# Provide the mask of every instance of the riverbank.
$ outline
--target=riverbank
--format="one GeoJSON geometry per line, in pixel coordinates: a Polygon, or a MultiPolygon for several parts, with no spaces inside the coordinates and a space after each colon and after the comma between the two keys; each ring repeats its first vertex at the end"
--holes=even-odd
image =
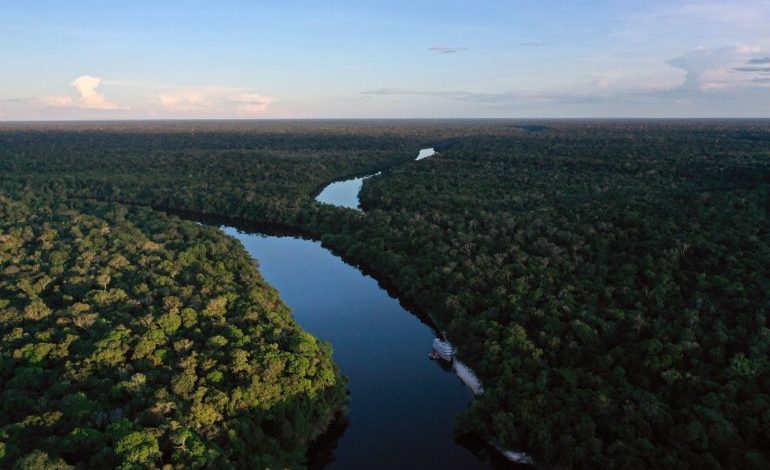
{"type": "MultiPolygon", "coordinates": [[[[350,208],[363,212],[360,201],[360,193],[364,180],[381,174],[381,171],[372,175],[329,183],[314,199],[318,202],[339,207],[350,208]]],[[[474,371],[468,366],[455,358],[452,362],[451,370],[468,389],[475,395],[483,394],[484,388],[474,371]]],[[[489,444],[509,461],[519,464],[533,465],[534,459],[526,453],[504,449],[496,444],[490,439],[489,444]]],[[[415,161],[425,159],[436,154],[435,148],[426,148],[419,151],[415,161]]],[[[439,330],[433,326],[434,332],[439,330]]],[[[436,325],[432,318],[431,324],[436,325]]]]}
{"type": "MultiPolygon", "coordinates": [[[[364,210],[361,205],[360,194],[364,181],[381,174],[389,168],[384,168],[376,172],[356,177],[339,179],[329,183],[324,186],[319,190],[314,198],[316,202],[344,208],[348,208],[364,212],[364,210]]],[[[419,150],[418,154],[414,159],[415,162],[436,155],[435,148],[424,148],[419,150]]]]}
{"type": "MultiPolygon", "coordinates": [[[[250,226],[252,230],[256,229],[263,236],[267,233],[292,237],[299,237],[306,240],[320,240],[315,242],[334,253],[339,253],[343,251],[334,246],[333,240],[328,239],[321,241],[319,234],[288,224],[262,223],[256,220],[227,217],[222,217],[217,215],[192,211],[185,211],[175,210],[165,207],[154,206],[155,209],[163,210],[181,217],[215,225],[234,225],[239,227],[250,226]]],[[[417,318],[429,328],[429,336],[433,336],[436,329],[436,323],[427,312],[423,312],[413,304],[405,300],[403,296],[393,285],[389,283],[384,275],[371,268],[365,259],[357,259],[345,256],[341,258],[347,263],[370,276],[408,311],[397,314],[406,317],[417,318]],[[413,315],[402,315],[409,312],[413,315]]],[[[454,415],[467,408],[467,394],[465,401],[454,413],[448,412],[447,408],[436,410],[444,418],[448,417],[449,421],[445,422],[441,432],[436,432],[437,436],[445,432],[450,434],[446,442],[454,442],[453,433],[454,426],[453,419],[454,415]]],[[[426,409],[435,406],[437,391],[453,390],[460,383],[450,375],[450,382],[423,394],[432,398],[431,403],[427,404],[426,409]]],[[[426,340],[418,342],[419,352],[418,357],[422,358],[430,343],[426,340]]],[[[481,451],[485,458],[495,459],[502,455],[495,452],[496,457],[489,455],[491,447],[481,451]]],[[[406,388],[410,388],[412,382],[407,381],[402,385],[406,388]]],[[[360,329],[371,328],[371,325],[362,325],[360,329]]],[[[320,292],[318,298],[324,297],[325,292],[320,292]]],[[[461,393],[466,393],[464,387],[460,387],[461,393]]],[[[346,325],[340,328],[345,329],[350,327],[346,325]]],[[[281,296],[285,297],[282,290],[281,296]]],[[[372,364],[367,364],[370,369],[372,364]]],[[[419,403],[418,400],[411,403],[419,403]]],[[[383,348],[388,349],[386,344],[383,348]]],[[[275,285],[271,279],[270,283],[275,285]]]]}
{"type": "Polygon", "coordinates": [[[469,449],[454,439],[454,420],[456,415],[467,408],[471,395],[463,384],[451,373],[424,358],[435,331],[404,308],[371,277],[345,262],[316,241],[291,237],[271,236],[261,233],[245,233],[233,227],[224,226],[224,233],[239,240],[250,254],[256,259],[267,282],[278,290],[282,299],[292,310],[293,317],[306,332],[333,345],[334,360],[347,378],[350,395],[347,419],[349,426],[327,443],[334,458],[325,468],[335,469],[364,468],[427,468],[432,467],[480,469],[505,468],[491,447],[485,450],[469,449]]]}

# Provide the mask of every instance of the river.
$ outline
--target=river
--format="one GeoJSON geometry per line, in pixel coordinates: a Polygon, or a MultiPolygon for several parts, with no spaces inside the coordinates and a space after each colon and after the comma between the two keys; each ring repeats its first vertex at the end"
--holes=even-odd
{"type": "MultiPolygon", "coordinates": [[[[454,433],[454,418],[468,406],[473,393],[447,365],[427,359],[435,333],[428,322],[423,321],[404,307],[372,278],[333,254],[318,242],[297,237],[247,233],[232,227],[223,226],[224,233],[239,239],[251,256],[258,260],[262,274],[271,285],[278,289],[283,300],[292,310],[294,318],[304,330],[332,344],[335,360],[348,380],[350,399],[347,419],[318,445],[311,454],[323,457],[311,459],[311,467],[335,469],[417,469],[432,468],[467,469],[512,468],[511,464],[481,438],[468,436],[456,440],[454,433]]],[[[315,199],[320,202],[360,210],[358,195],[364,180],[377,174],[331,183],[315,199]]],[[[415,160],[421,160],[435,154],[434,148],[420,150],[415,160]]],[[[480,384],[469,384],[478,391],[480,384]]]]}
{"type": "Polygon", "coordinates": [[[266,280],[279,291],[282,299],[292,310],[295,319],[306,331],[333,344],[335,361],[349,380],[349,427],[325,449],[334,459],[323,468],[336,469],[420,469],[429,468],[472,469],[507,468],[509,463],[476,440],[468,440],[464,445],[455,440],[453,433],[455,416],[468,406],[472,394],[450,370],[427,358],[435,331],[407,310],[372,278],[331,253],[318,242],[294,237],[244,233],[232,227],[223,227],[224,232],[240,240],[250,254],[259,261],[261,271],[266,280]]]}
{"type": "MultiPolygon", "coordinates": [[[[373,174],[330,183],[316,196],[316,201],[327,204],[359,210],[360,208],[359,194],[363,184],[364,180],[381,174],[382,173],[378,172],[373,174]]],[[[422,160],[437,154],[433,148],[420,149],[417,156],[414,160],[422,160]]]]}

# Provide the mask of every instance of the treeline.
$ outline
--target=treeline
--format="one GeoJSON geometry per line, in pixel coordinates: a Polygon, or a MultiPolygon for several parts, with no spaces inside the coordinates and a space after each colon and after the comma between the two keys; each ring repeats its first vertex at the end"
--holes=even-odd
{"type": "Polygon", "coordinates": [[[768,317],[770,302],[770,127],[704,128],[662,123],[649,129],[602,127],[555,131],[534,136],[477,137],[455,141],[434,159],[407,164],[365,184],[361,201],[370,213],[354,231],[327,237],[327,242],[372,264],[394,282],[398,290],[430,312],[483,379],[486,390],[463,418],[462,425],[496,437],[507,446],[531,451],[540,461],[562,467],[601,468],[766,468],[770,435],[770,333],[768,317]]]}
{"type": "Polygon", "coordinates": [[[0,193],[0,468],[264,468],[303,467],[308,443],[324,429],[346,402],[345,384],[331,359],[331,347],[299,329],[275,291],[262,280],[255,263],[238,242],[216,230],[149,210],[102,203],[42,198],[37,193],[0,193]]]}
{"type": "Polygon", "coordinates": [[[415,150],[407,147],[404,138],[320,133],[315,132],[293,136],[287,133],[267,132],[256,133],[232,132],[171,132],[167,133],[99,131],[89,132],[28,130],[21,132],[0,132],[0,175],[16,191],[33,190],[60,199],[75,197],[127,202],[275,222],[282,221],[294,216],[302,203],[308,203],[324,183],[341,175],[367,174],[412,158],[415,150]]]}
{"type": "Polygon", "coordinates": [[[68,150],[84,137],[70,130],[47,131],[48,146],[39,146],[39,137],[20,138],[16,132],[0,133],[0,157],[4,186],[20,191],[33,188],[58,198],[72,196],[129,201],[292,225],[318,237],[341,254],[368,267],[397,288],[401,296],[429,314],[459,348],[461,357],[478,372],[487,390],[461,419],[461,427],[495,437],[503,446],[529,451],[540,463],[576,468],[763,468],[769,464],[770,420],[770,336],[767,313],[770,302],[770,126],[767,121],[562,121],[535,123],[496,121],[440,122],[373,125],[325,124],[322,133],[287,125],[297,153],[285,154],[266,145],[239,149],[131,150],[130,144],[120,153],[68,150]],[[379,166],[390,169],[365,183],[361,198],[367,214],[314,203],[311,195],[325,182],[379,166]],[[408,162],[432,138],[440,154],[426,160],[408,162]],[[313,150],[320,134],[336,133],[338,149],[313,150]],[[374,144],[356,149],[368,133],[374,144]]]}

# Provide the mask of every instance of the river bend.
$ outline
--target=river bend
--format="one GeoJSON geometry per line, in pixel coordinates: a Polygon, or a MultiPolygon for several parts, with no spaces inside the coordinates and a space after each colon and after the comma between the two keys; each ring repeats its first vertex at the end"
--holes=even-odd
{"type": "Polygon", "coordinates": [[[282,299],[291,308],[295,319],[303,329],[333,345],[335,361],[350,381],[349,426],[336,441],[332,462],[323,468],[336,469],[419,469],[432,468],[463,469],[489,469],[505,463],[485,445],[462,445],[454,439],[454,417],[468,406],[472,393],[450,370],[427,358],[435,331],[407,310],[372,278],[331,253],[318,242],[293,237],[243,233],[232,227],[222,227],[225,233],[240,240],[250,254],[258,260],[263,277],[279,291],[282,299]]]}

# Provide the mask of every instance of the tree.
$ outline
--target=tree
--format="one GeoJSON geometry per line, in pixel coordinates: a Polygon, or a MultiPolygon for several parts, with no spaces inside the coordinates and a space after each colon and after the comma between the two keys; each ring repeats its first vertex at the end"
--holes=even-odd
{"type": "Polygon", "coordinates": [[[115,452],[120,461],[120,468],[124,469],[145,468],[153,465],[156,460],[161,456],[157,439],[152,434],[147,431],[137,431],[128,434],[116,442],[115,452]]]}

